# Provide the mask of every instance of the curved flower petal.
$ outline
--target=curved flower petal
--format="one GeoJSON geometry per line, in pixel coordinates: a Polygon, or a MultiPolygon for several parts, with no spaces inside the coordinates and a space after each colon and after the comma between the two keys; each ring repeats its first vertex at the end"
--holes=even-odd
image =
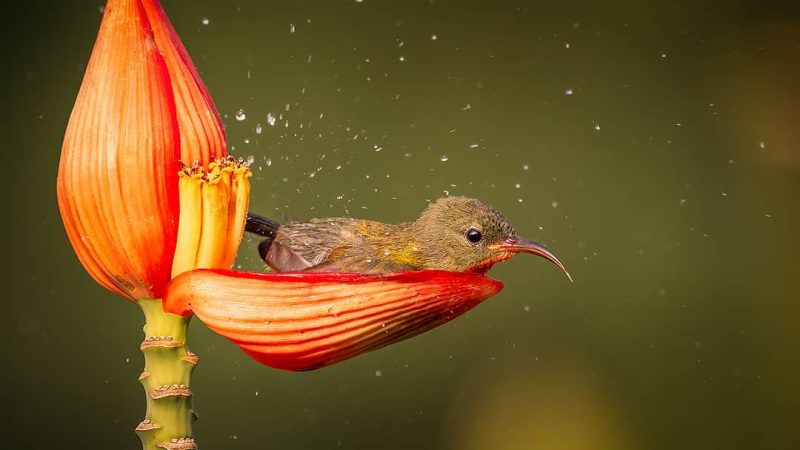
{"type": "Polygon", "coordinates": [[[162,54],[171,78],[171,84],[174,94],[181,141],[181,161],[187,165],[199,164],[206,168],[213,160],[227,157],[226,143],[223,126],[216,108],[191,59],[160,4],[157,0],[141,0],[142,4],[153,30],[155,41],[162,54]]]}
{"type": "Polygon", "coordinates": [[[180,141],[174,103],[168,72],[154,40],[145,12],[137,0],[110,0],[107,5],[98,36],[66,131],[59,168],[57,187],[58,203],[68,236],[80,260],[88,272],[103,286],[130,299],[159,297],[170,276],[177,226],[180,141]]]}
{"type": "Polygon", "coordinates": [[[369,275],[338,273],[257,273],[226,270],[194,270],[175,278],[168,287],[164,300],[165,311],[183,315],[193,313],[211,329],[228,338],[259,362],[277,368],[296,371],[320,368],[422,333],[459,316],[502,289],[503,283],[475,273],[432,271],[406,272],[384,275],[369,275]]]}

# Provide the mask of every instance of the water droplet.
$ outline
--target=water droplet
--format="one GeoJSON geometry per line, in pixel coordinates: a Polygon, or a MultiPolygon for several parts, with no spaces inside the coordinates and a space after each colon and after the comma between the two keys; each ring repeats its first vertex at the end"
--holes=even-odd
{"type": "Polygon", "coordinates": [[[468,146],[472,149],[480,147],[479,146],[479,144],[470,144],[470,146],[468,146]]]}
{"type": "Polygon", "coordinates": [[[236,113],[235,115],[235,119],[238,121],[244,121],[246,118],[246,113],[243,109],[239,109],[236,113]]]}
{"type": "Polygon", "coordinates": [[[529,305],[524,305],[523,309],[525,312],[529,312],[531,308],[530,307],[529,305]]]}
{"type": "Polygon", "coordinates": [[[381,370],[375,370],[374,374],[376,378],[377,377],[381,377],[383,375],[381,370]]]}
{"type": "Polygon", "coordinates": [[[295,33],[296,29],[294,24],[289,24],[289,32],[291,33],[295,33]]]}
{"type": "Polygon", "coordinates": [[[267,116],[267,122],[270,126],[274,126],[276,122],[276,118],[272,113],[268,113],[267,116]]]}
{"type": "Polygon", "coordinates": [[[259,123],[257,123],[255,127],[255,133],[257,134],[261,134],[262,130],[262,125],[259,123]]]}
{"type": "Polygon", "coordinates": [[[210,24],[210,20],[209,19],[204,17],[201,20],[202,25],[208,25],[210,24]]]}
{"type": "Polygon", "coordinates": [[[522,168],[524,171],[528,171],[529,170],[529,166],[530,165],[526,164],[522,166],[522,168]]]}
{"type": "Polygon", "coordinates": [[[601,129],[599,124],[595,123],[597,124],[594,124],[594,128],[597,132],[598,131],[601,129]]]}
{"type": "Polygon", "coordinates": [[[520,183],[516,183],[515,186],[515,188],[519,189],[520,187],[521,189],[521,185],[520,183]]]}
{"type": "Polygon", "coordinates": [[[568,88],[564,90],[565,94],[565,95],[572,96],[574,92],[572,88],[568,88]]]}
{"type": "Polygon", "coordinates": [[[680,199],[679,202],[680,205],[685,205],[687,201],[685,200],[687,199],[680,199]]]}
{"type": "Polygon", "coordinates": [[[400,62],[404,62],[405,61],[405,57],[403,56],[401,56],[398,58],[400,62]]]}
{"type": "Polygon", "coordinates": [[[268,158],[265,162],[268,167],[272,165],[272,162],[271,158],[268,158]]]}
{"type": "Polygon", "coordinates": [[[443,155],[440,157],[440,161],[445,162],[449,160],[449,157],[447,155],[443,155]]]}
{"type": "Polygon", "coordinates": [[[551,204],[553,208],[559,207],[558,206],[558,201],[553,201],[551,204]]]}
{"type": "Polygon", "coordinates": [[[436,34],[432,34],[434,35],[431,35],[431,40],[435,40],[434,41],[438,39],[437,35],[436,34]]]}
{"type": "Polygon", "coordinates": [[[568,41],[566,44],[565,42],[565,47],[566,49],[570,49],[571,45],[568,41]]]}
{"type": "Polygon", "coordinates": [[[760,141],[758,144],[758,147],[761,149],[765,149],[765,143],[764,141],[760,141]]]}

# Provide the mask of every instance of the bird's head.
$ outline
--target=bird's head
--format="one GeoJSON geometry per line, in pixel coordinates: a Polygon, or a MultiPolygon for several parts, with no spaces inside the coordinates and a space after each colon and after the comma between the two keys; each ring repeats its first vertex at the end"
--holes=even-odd
{"type": "Polygon", "coordinates": [[[531,253],[545,258],[558,266],[571,278],[560,260],[548,249],[537,243],[517,236],[514,228],[501,213],[475,199],[465,197],[452,196],[439,199],[428,206],[414,225],[418,233],[417,237],[425,250],[430,269],[457,271],[470,271],[484,273],[490,269],[493,264],[506,260],[518,253],[531,253]]]}

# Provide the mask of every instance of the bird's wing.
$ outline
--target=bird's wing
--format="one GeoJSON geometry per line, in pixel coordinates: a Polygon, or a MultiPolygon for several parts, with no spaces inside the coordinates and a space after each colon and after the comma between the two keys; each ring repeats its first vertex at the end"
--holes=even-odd
{"type": "Polygon", "coordinates": [[[330,255],[323,261],[304,270],[315,272],[341,272],[364,273],[384,273],[393,271],[391,268],[383,267],[382,261],[360,247],[347,247],[341,246],[333,249],[330,255]]]}
{"type": "Polygon", "coordinates": [[[275,242],[271,242],[266,253],[263,258],[266,264],[270,267],[280,272],[301,271],[308,269],[312,266],[306,259],[288,247],[275,242]]]}
{"type": "Polygon", "coordinates": [[[278,244],[276,252],[280,252],[284,255],[276,260],[277,265],[272,265],[277,271],[303,270],[324,263],[335,249],[343,246],[350,247],[357,243],[358,238],[354,232],[352,225],[355,219],[337,218],[330,219],[314,219],[308,222],[289,223],[280,227],[272,245],[274,247],[278,244]],[[298,258],[304,260],[308,265],[304,267],[302,263],[298,258]],[[290,255],[286,250],[291,251],[290,255]]]}

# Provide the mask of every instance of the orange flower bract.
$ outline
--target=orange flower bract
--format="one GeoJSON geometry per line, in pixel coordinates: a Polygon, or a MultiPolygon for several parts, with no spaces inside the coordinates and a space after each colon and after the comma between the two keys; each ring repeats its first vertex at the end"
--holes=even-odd
{"type": "Polygon", "coordinates": [[[422,333],[458,317],[502,289],[502,283],[476,273],[433,271],[406,272],[384,275],[369,275],[342,273],[258,273],[227,270],[194,270],[177,277],[169,284],[164,300],[165,311],[183,315],[193,313],[211,329],[228,338],[259,362],[277,368],[296,371],[320,368],[422,333]]]}
{"type": "Polygon", "coordinates": [[[227,155],[224,131],[219,115],[209,94],[187,52],[161,6],[157,0],[141,0],[142,4],[152,28],[156,45],[160,49],[169,73],[176,107],[176,112],[181,138],[181,147],[180,160],[187,165],[198,164],[205,167],[216,159],[222,159],[227,155]]]}
{"type": "Polygon", "coordinates": [[[107,4],[96,42],[65,134],[57,182],[58,203],[67,234],[81,262],[92,277],[109,290],[130,299],[159,297],[170,277],[178,227],[178,176],[180,161],[205,163],[226,156],[224,134],[216,111],[186,52],[158,3],[151,0],[111,0],[107,4]]]}

